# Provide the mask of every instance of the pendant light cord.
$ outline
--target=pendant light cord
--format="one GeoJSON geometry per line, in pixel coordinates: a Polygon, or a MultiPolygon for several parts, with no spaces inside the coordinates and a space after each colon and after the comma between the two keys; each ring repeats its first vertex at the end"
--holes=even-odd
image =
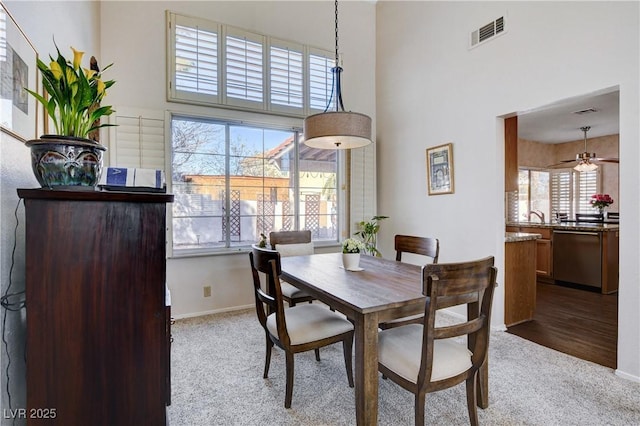
{"type": "Polygon", "coordinates": [[[338,30],[338,0],[335,0],[335,67],[339,67],[339,52],[338,43],[339,39],[338,30]]]}

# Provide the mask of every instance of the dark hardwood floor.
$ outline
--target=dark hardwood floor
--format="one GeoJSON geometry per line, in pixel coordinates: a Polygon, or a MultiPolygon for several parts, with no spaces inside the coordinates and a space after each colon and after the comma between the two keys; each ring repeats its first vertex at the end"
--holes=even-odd
{"type": "Polygon", "coordinates": [[[533,320],[507,328],[508,332],[550,348],[615,369],[617,364],[617,317],[618,293],[604,295],[593,291],[561,285],[537,283],[537,302],[533,320]]]}

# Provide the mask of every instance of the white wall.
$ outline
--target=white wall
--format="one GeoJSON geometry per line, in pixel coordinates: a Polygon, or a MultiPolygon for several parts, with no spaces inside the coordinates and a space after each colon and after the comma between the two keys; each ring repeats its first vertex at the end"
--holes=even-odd
{"type": "MultiPolygon", "coordinates": [[[[48,54],[56,54],[52,38],[55,34],[56,41],[62,53],[71,58],[70,44],[74,47],[97,55],[99,51],[97,3],[85,2],[31,2],[6,0],[2,2],[34,45],[42,60],[48,63],[48,54]],[[84,25],[76,25],[80,21],[84,25]]],[[[23,143],[2,133],[0,139],[0,267],[1,294],[4,294],[9,284],[11,269],[11,293],[22,291],[25,283],[24,208],[21,203],[18,213],[18,222],[17,239],[13,237],[16,224],[14,212],[18,203],[16,188],[33,188],[39,186],[31,170],[30,151],[23,143]],[[14,243],[16,247],[12,270],[12,255],[14,243]]],[[[24,359],[26,327],[24,310],[17,312],[6,312],[6,335],[11,364],[9,374],[11,398],[11,408],[26,408],[25,364],[24,359]]],[[[7,378],[5,372],[8,359],[3,346],[0,381],[2,392],[0,409],[5,410],[1,421],[3,425],[14,424],[8,413],[9,407],[6,389],[7,378]]],[[[15,424],[24,424],[24,420],[18,420],[15,424]]]]}
{"type": "MultiPolygon", "coordinates": [[[[504,269],[504,148],[502,121],[497,117],[546,105],[556,101],[620,85],[620,198],[626,200],[620,209],[625,220],[621,222],[620,265],[618,374],[640,381],[640,282],[639,193],[639,108],[638,104],[639,4],[634,2],[404,2],[378,1],[377,6],[377,52],[378,210],[392,217],[382,227],[380,240],[384,251],[393,250],[392,236],[398,232],[440,237],[442,262],[466,260],[487,255],[495,255],[501,283],[504,269]],[[454,152],[455,195],[427,196],[425,177],[425,148],[452,141],[454,152]],[[468,50],[469,32],[507,13],[507,33],[474,49],[468,50]]],[[[503,325],[504,287],[500,285],[494,300],[493,325],[503,325]]]]}
{"type": "MultiPolygon", "coordinates": [[[[311,2],[307,1],[262,2],[229,1],[199,2],[112,2],[101,2],[102,62],[115,64],[107,76],[116,80],[106,100],[117,108],[123,106],[150,110],[210,113],[216,109],[166,102],[165,10],[208,19],[288,40],[334,51],[334,3],[330,1],[311,2]]],[[[172,294],[172,313],[177,317],[225,310],[252,305],[253,299],[247,253],[239,254],[169,259],[167,265],[167,282],[172,294]],[[212,296],[204,299],[202,290],[205,285],[212,286],[212,296]]],[[[343,94],[346,108],[367,114],[375,120],[375,6],[372,2],[344,2],[339,5],[340,51],[344,55],[343,94]]],[[[227,110],[217,110],[224,117],[251,116],[227,110]]],[[[367,199],[366,215],[373,215],[375,207],[367,199]]],[[[373,188],[376,180],[374,175],[368,184],[373,188]]]]}

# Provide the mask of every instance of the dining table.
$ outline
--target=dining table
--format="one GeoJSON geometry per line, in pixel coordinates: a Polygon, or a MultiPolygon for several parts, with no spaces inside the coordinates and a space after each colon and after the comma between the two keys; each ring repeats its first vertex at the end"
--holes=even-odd
{"type": "MultiPolygon", "coordinates": [[[[424,312],[426,298],[422,293],[422,266],[361,254],[358,270],[345,270],[342,264],[342,253],[326,253],[281,258],[281,279],[299,288],[330,307],[342,313],[354,323],[355,357],[355,404],[357,425],[376,425],[378,414],[378,323],[424,312]]],[[[488,367],[486,361],[480,370],[477,391],[477,405],[482,408],[488,407],[488,367]]],[[[477,316],[477,312],[472,312],[472,305],[468,305],[467,314],[477,316]]]]}

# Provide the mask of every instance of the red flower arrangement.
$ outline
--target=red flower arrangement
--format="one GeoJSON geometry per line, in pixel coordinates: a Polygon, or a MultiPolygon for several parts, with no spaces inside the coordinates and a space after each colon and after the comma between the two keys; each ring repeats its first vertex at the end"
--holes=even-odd
{"type": "Polygon", "coordinates": [[[614,201],[610,196],[609,194],[593,194],[590,201],[592,207],[599,209],[603,209],[614,203],[614,201]]]}

